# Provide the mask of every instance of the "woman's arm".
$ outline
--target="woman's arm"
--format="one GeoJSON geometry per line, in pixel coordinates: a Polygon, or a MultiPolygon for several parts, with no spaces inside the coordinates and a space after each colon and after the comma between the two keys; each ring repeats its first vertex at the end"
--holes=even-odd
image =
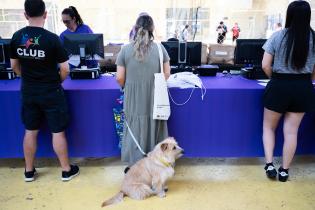
{"type": "Polygon", "coordinates": [[[164,63],[163,62],[163,67],[164,75],[166,80],[169,78],[170,74],[170,65],[169,61],[164,63]]]}
{"type": "Polygon", "coordinates": [[[120,86],[123,88],[125,84],[126,70],[124,66],[121,66],[117,65],[116,79],[120,86]]]}
{"type": "Polygon", "coordinates": [[[272,73],[272,69],[273,55],[269,54],[270,53],[265,52],[263,57],[262,64],[262,68],[266,75],[270,78],[271,78],[272,73]]]}

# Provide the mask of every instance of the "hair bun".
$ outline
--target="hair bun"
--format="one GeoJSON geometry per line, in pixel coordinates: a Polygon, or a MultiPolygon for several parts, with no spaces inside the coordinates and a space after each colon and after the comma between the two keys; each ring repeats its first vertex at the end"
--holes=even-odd
{"type": "Polygon", "coordinates": [[[73,10],[75,13],[76,9],[74,6],[73,6],[69,6],[69,9],[73,10]]]}

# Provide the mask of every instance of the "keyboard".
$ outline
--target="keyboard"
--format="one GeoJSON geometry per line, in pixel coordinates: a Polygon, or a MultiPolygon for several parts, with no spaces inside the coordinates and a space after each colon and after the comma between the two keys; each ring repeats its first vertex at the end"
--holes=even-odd
{"type": "Polygon", "coordinates": [[[97,67],[95,68],[74,68],[71,70],[80,71],[96,71],[101,69],[97,67]]]}

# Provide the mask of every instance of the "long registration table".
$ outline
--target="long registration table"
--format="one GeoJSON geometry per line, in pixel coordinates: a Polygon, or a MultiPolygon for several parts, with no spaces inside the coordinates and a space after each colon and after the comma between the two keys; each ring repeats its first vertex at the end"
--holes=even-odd
{"type": "MultiPolygon", "coordinates": [[[[225,77],[220,74],[216,77],[201,77],[207,92],[202,101],[200,89],[194,90],[191,99],[184,106],[178,106],[171,103],[171,116],[168,122],[169,134],[175,137],[184,149],[186,157],[240,157],[263,156],[262,133],[262,119],[263,114],[262,99],[264,87],[259,85],[257,81],[246,79],[240,76],[225,77]]],[[[105,157],[120,156],[120,151],[118,144],[118,139],[115,132],[112,108],[117,106],[116,99],[121,95],[114,77],[104,77],[94,80],[73,80],[67,79],[63,84],[70,108],[71,122],[67,132],[69,151],[71,157],[105,157]]],[[[24,157],[22,146],[24,130],[20,117],[20,79],[13,80],[0,80],[0,158],[24,157]]],[[[297,154],[315,154],[315,114],[307,114],[303,119],[299,134],[297,154]]],[[[54,156],[51,140],[51,136],[45,123],[39,136],[37,156],[44,157],[54,156]]],[[[170,91],[173,99],[178,103],[184,102],[190,95],[192,89],[182,89],[172,88],[170,91]]],[[[281,147],[283,139],[281,124],[278,130],[275,152],[277,156],[281,154],[281,147]]]]}

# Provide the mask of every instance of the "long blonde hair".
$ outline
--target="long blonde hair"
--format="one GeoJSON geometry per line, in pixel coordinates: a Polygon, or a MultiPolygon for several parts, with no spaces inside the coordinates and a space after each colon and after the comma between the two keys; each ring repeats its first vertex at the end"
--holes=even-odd
{"type": "Polygon", "coordinates": [[[134,38],[134,55],[137,60],[142,61],[143,61],[148,52],[152,42],[154,38],[153,34],[154,26],[153,19],[148,15],[145,15],[138,17],[135,28],[136,34],[134,38]]]}

